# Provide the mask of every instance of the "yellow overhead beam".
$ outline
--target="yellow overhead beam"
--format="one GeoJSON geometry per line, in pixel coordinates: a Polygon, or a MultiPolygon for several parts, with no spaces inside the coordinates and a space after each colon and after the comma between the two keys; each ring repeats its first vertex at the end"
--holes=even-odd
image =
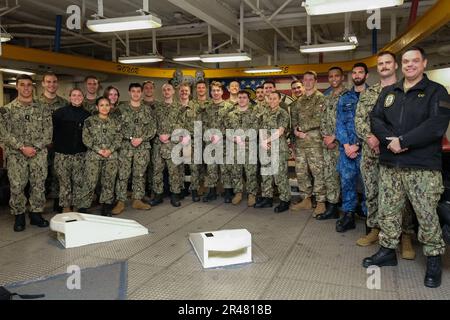
{"type": "MultiPolygon", "coordinates": [[[[128,65],[82,57],[10,45],[3,45],[3,50],[2,59],[16,60],[72,68],[114,74],[120,74],[126,76],[136,76],[150,78],[172,78],[176,69],[153,68],[128,65]]],[[[437,30],[450,21],[450,0],[440,0],[422,16],[417,21],[414,25],[383,48],[382,50],[388,50],[397,53],[425,38],[437,30]]],[[[346,61],[318,64],[309,64],[285,65],[279,66],[283,71],[269,74],[261,73],[251,75],[244,73],[245,68],[217,69],[204,69],[206,78],[219,78],[277,76],[288,76],[302,74],[308,70],[313,70],[319,73],[326,73],[331,66],[337,65],[347,71],[349,71],[355,62],[363,62],[367,64],[369,68],[376,66],[376,55],[352,61],[346,61]]],[[[195,76],[195,69],[182,69],[184,76],[195,76]]]]}

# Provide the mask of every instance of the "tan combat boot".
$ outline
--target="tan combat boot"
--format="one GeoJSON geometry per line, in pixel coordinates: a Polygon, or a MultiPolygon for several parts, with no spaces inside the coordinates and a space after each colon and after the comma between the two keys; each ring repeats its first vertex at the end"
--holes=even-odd
{"type": "Polygon", "coordinates": [[[411,237],[409,234],[402,233],[401,246],[401,251],[402,251],[401,255],[403,259],[412,260],[414,260],[416,255],[415,251],[412,244],[411,237]]]}
{"type": "Polygon", "coordinates": [[[318,202],[316,208],[314,209],[313,216],[314,218],[318,216],[319,215],[323,214],[326,210],[326,207],[324,202],[318,202]]]}
{"type": "Polygon", "coordinates": [[[365,236],[357,240],[356,244],[359,246],[369,246],[376,243],[378,241],[378,237],[380,230],[376,228],[372,228],[370,232],[365,236]]]}
{"type": "Polygon", "coordinates": [[[304,209],[307,210],[312,209],[311,197],[307,197],[300,202],[296,204],[292,205],[291,206],[291,210],[296,211],[304,209]]]}
{"type": "Polygon", "coordinates": [[[241,203],[242,199],[242,194],[243,193],[240,192],[236,193],[232,200],[232,204],[235,205],[237,205],[241,203]]]}
{"type": "Polygon", "coordinates": [[[249,194],[248,197],[247,205],[248,207],[252,207],[254,206],[256,202],[256,198],[255,195],[251,194],[249,194]]]}
{"type": "Polygon", "coordinates": [[[69,207],[64,207],[63,210],[62,214],[63,213],[67,213],[72,212],[71,208],[69,207]]]}
{"type": "Polygon", "coordinates": [[[118,201],[116,205],[111,212],[112,212],[113,215],[118,215],[122,213],[124,211],[125,207],[125,203],[122,201],[118,201]]]}
{"type": "Polygon", "coordinates": [[[140,200],[133,200],[132,204],[132,208],[139,210],[149,210],[151,209],[151,205],[145,203],[140,200]]]}

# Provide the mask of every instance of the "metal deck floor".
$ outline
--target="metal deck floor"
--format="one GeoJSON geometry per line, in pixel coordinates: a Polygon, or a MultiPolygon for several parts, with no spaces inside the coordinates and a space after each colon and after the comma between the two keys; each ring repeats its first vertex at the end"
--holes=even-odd
{"type": "MultiPolygon", "coordinates": [[[[288,300],[313,299],[450,299],[450,256],[448,252],[443,259],[443,275],[441,288],[429,289],[423,286],[425,260],[419,243],[415,243],[417,258],[413,262],[400,259],[398,267],[386,267],[381,269],[381,290],[369,290],[366,283],[369,276],[361,265],[361,260],[377,251],[377,246],[363,248],[355,246],[355,242],[364,231],[364,222],[358,219],[357,229],[341,234],[334,232],[335,220],[317,221],[311,217],[311,211],[276,213],[271,209],[258,210],[246,207],[245,201],[239,206],[222,203],[222,197],[211,203],[192,203],[188,197],[180,208],[173,208],[167,201],[149,211],[135,211],[128,206],[120,218],[133,219],[149,228],[150,235],[130,239],[92,245],[66,250],[57,240],[54,232],[28,225],[24,232],[16,233],[12,230],[13,218],[4,207],[0,209],[0,285],[64,273],[69,265],[77,265],[82,268],[98,266],[124,260],[128,260],[128,299],[260,299],[288,300]],[[232,228],[247,228],[252,235],[253,263],[240,266],[204,270],[188,240],[188,233],[232,228]]],[[[44,214],[48,220],[53,214],[44,214]]]]}

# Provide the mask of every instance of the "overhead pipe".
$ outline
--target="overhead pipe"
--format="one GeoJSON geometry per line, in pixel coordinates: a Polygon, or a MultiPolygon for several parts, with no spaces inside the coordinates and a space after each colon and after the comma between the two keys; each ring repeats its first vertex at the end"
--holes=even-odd
{"type": "Polygon", "coordinates": [[[412,0],[410,11],[409,21],[408,22],[408,26],[411,26],[416,21],[418,9],[419,4],[419,0],[412,0]]]}
{"type": "Polygon", "coordinates": [[[62,23],[62,17],[61,15],[57,15],[56,18],[55,34],[54,41],[54,52],[59,52],[61,47],[61,41],[62,23]]]}
{"type": "Polygon", "coordinates": [[[240,35],[239,40],[240,48],[240,52],[244,52],[244,15],[245,11],[244,4],[243,0],[241,0],[240,5],[240,35]]]}
{"type": "Polygon", "coordinates": [[[278,8],[268,19],[270,21],[282,11],[292,0],[286,0],[285,3],[278,8]]]}

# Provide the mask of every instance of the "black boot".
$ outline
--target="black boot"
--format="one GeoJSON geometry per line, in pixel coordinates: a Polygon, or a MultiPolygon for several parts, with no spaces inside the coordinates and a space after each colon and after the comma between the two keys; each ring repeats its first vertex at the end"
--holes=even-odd
{"type": "Polygon", "coordinates": [[[311,205],[314,210],[317,206],[317,201],[315,195],[312,195],[311,198],[311,205]]]}
{"type": "Polygon", "coordinates": [[[273,206],[273,199],[271,198],[265,198],[264,196],[260,202],[255,204],[254,208],[268,208],[273,206]]]}
{"type": "Polygon", "coordinates": [[[436,288],[440,286],[441,284],[441,278],[442,274],[441,265],[441,256],[439,255],[437,256],[428,256],[427,259],[427,266],[426,273],[424,281],[424,285],[427,287],[432,288],[436,288]]]}
{"type": "Polygon", "coordinates": [[[26,224],[25,214],[18,214],[20,215],[15,215],[15,219],[14,230],[16,232],[20,232],[25,230],[26,224]]]}
{"type": "Polygon", "coordinates": [[[173,194],[171,194],[171,198],[170,202],[172,205],[172,206],[176,207],[180,207],[181,205],[179,198],[180,200],[180,194],[171,193],[173,194]]]}
{"type": "Polygon", "coordinates": [[[232,202],[233,194],[233,189],[229,188],[226,188],[224,194],[224,203],[230,203],[232,202]]]}
{"type": "Polygon", "coordinates": [[[207,202],[212,201],[217,199],[217,196],[216,189],[214,186],[213,188],[209,188],[209,192],[207,193],[203,199],[203,202],[207,202]]]}
{"type": "Polygon", "coordinates": [[[278,206],[274,208],[274,212],[279,213],[289,210],[290,204],[290,202],[280,201],[280,204],[278,206]]]}
{"type": "Polygon", "coordinates": [[[339,217],[338,204],[334,204],[326,202],[326,211],[322,214],[317,216],[316,219],[319,220],[338,219],[339,217]]]}
{"type": "Polygon", "coordinates": [[[53,212],[58,213],[62,213],[63,211],[63,206],[62,208],[59,204],[59,198],[55,198],[57,199],[54,199],[53,208],[53,212]]]}
{"type": "Polygon", "coordinates": [[[103,216],[112,217],[112,205],[110,204],[102,204],[101,215],[103,216]]]}
{"type": "Polygon", "coordinates": [[[78,212],[81,213],[87,214],[88,213],[88,209],[86,208],[78,208],[78,212]]]}
{"type": "Polygon", "coordinates": [[[197,190],[193,190],[191,191],[192,195],[192,201],[195,202],[199,202],[200,200],[200,196],[199,198],[197,190]]]}
{"type": "Polygon", "coordinates": [[[156,206],[162,203],[163,203],[163,194],[155,194],[155,195],[154,199],[150,201],[150,205],[152,206],[156,206]]]}
{"type": "Polygon", "coordinates": [[[349,213],[344,213],[344,216],[337,221],[336,224],[336,232],[346,232],[347,230],[354,229],[356,228],[355,221],[355,216],[354,218],[355,213],[353,212],[347,212],[349,213]]]}
{"type": "Polygon", "coordinates": [[[388,266],[396,266],[397,264],[397,260],[396,253],[395,249],[391,249],[387,248],[381,246],[378,252],[371,256],[364,259],[362,264],[364,268],[368,268],[369,266],[374,265],[379,267],[388,266]]]}
{"type": "Polygon", "coordinates": [[[30,223],[31,225],[35,225],[41,228],[44,228],[49,226],[49,222],[42,217],[41,213],[37,213],[31,212],[29,216],[30,218],[30,223]]]}

